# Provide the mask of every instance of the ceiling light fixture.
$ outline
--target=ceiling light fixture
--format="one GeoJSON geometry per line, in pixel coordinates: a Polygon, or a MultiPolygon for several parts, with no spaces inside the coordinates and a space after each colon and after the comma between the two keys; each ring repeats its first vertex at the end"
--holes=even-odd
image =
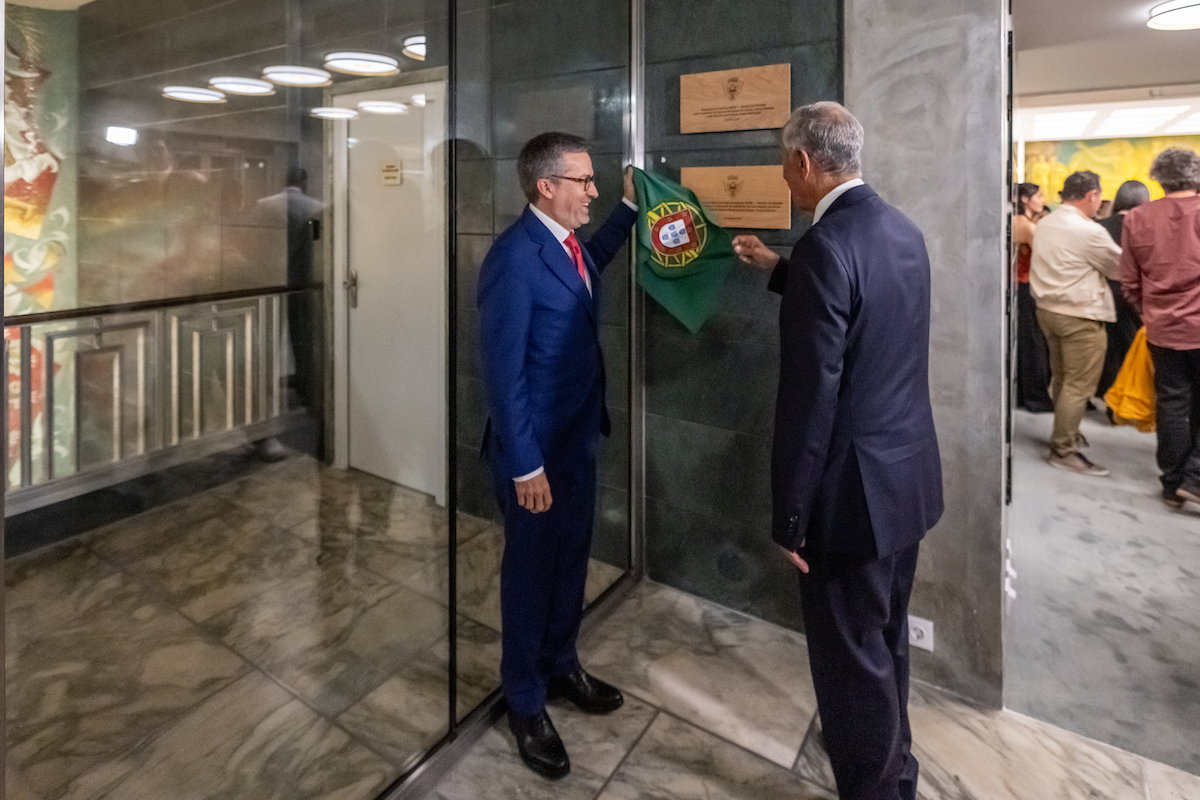
{"type": "Polygon", "coordinates": [[[138,137],[138,131],[132,128],[117,126],[109,126],[106,131],[106,141],[121,146],[131,146],[137,143],[138,137]]]}
{"type": "Polygon", "coordinates": [[[330,85],[333,77],[325,70],[314,68],[298,66],[278,65],[264,68],[263,77],[272,83],[279,85],[302,87],[321,87],[330,85]]]}
{"type": "Polygon", "coordinates": [[[325,68],[342,73],[360,75],[391,75],[399,72],[398,60],[389,56],[363,52],[336,52],[325,56],[325,68]]]}
{"type": "Polygon", "coordinates": [[[1189,105],[1178,106],[1138,108],[1120,108],[1113,111],[1098,127],[1094,135],[1099,138],[1134,136],[1148,135],[1190,109],[1189,105]]]}
{"type": "Polygon", "coordinates": [[[181,86],[166,86],[162,91],[163,96],[172,99],[188,102],[217,104],[226,102],[225,93],[218,91],[204,88],[181,86]]]}
{"type": "Polygon", "coordinates": [[[1151,8],[1147,26],[1157,30],[1183,30],[1200,29],[1200,0],[1171,0],[1151,8]]]}
{"type": "Polygon", "coordinates": [[[334,120],[346,120],[358,118],[359,112],[353,109],[337,107],[318,107],[311,110],[311,115],[318,118],[334,120]]]}
{"type": "Polygon", "coordinates": [[[424,107],[427,103],[427,99],[426,94],[422,93],[418,93],[413,95],[411,99],[412,104],[420,107],[424,107]]]}
{"type": "Polygon", "coordinates": [[[217,90],[230,94],[252,96],[265,96],[274,94],[274,87],[270,82],[258,79],[229,76],[211,78],[209,86],[217,90]]]}
{"type": "Polygon", "coordinates": [[[1035,141],[1042,140],[1059,140],[1076,138],[1082,135],[1085,130],[1095,116],[1097,111],[1087,111],[1039,113],[1034,116],[1033,132],[1030,138],[1035,141]]]}
{"type": "Polygon", "coordinates": [[[364,101],[357,104],[361,111],[378,114],[403,114],[408,112],[408,106],[402,103],[387,101],[364,101]]]}
{"type": "Polygon", "coordinates": [[[1166,130],[1165,132],[1169,134],[1187,134],[1200,133],[1200,112],[1197,112],[1177,122],[1166,130]]]}
{"type": "Polygon", "coordinates": [[[403,47],[402,54],[407,57],[419,61],[425,61],[427,52],[427,42],[426,37],[424,34],[408,37],[403,40],[403,47]]]}

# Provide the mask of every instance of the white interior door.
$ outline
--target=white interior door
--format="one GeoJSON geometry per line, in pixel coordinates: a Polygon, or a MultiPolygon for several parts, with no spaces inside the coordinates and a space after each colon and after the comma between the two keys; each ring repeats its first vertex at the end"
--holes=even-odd
{"type": "Polygon", "coordinates": [[[406,104],[407,112],[396,114],[363,113],[346,124],[345,179],[345,247],[344,276],[358,285],[346,295],[345,390],[348,465],[434,496],[439,504],[445,505],[446,475],[447,248],[446,243],[445,121],[446,103],[444,83],[431,83],[339,96],[336,105],[355,108],[363,101],[388,101],[406,104]]]}

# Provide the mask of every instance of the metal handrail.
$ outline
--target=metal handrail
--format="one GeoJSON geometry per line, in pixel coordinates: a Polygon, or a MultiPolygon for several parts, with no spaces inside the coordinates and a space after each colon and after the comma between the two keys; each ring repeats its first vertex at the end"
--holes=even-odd
{"type": "Polygon", "coordinates": [[[158,310],[175,307],[206,303],[288,294],[295,294],[322,288],[322,284],[318,282],[301,286],[278,286],[176,297],[116,304],[101,305],[9,316],[4,317],[4,328],[44,323],[86,319],[108,315],[158,310]]]}

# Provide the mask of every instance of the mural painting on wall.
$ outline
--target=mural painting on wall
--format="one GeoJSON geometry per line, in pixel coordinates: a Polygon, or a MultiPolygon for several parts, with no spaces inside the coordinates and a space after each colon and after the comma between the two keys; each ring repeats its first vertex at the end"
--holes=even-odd
{"type": "Polygon", "coordinates": [[[1180,147],[1200,152],[1200,136],[1182,136],[1097,140],[1084,140],[1029,142],[1025,145],[1024,180],[1041,186],[1048,202],[1056,205],[1066,177],[1075,171],[1090,170],[1100,175],[1102,198],[1112,200],[1121,183],[1127,180],[1140,180],[1150,189],[1152,199],[1161,198],[1164,193],[1160,186],[1149,178],[1150,166],[1157,155],[1169,147],[1180,147]]]}
{"type": "MultiPolygon", "coordinates": [[[[76,22],[71,14],[10,5],[6,6],[4,98],[4,167],[5,183],[4,314],[10,316],[71,307],[75,302],[76,184],[74,156],[77,118],[76,22]]],[[[9,364],[9,464],[19,465],[20,432],[18,330],[6,329],[5,338],[11,341],[9,364]]],[[[31,376],[32,413],[34,418],[32,449],[40,455],[46,367],[38,341],[32,343],[31,376]]]]}

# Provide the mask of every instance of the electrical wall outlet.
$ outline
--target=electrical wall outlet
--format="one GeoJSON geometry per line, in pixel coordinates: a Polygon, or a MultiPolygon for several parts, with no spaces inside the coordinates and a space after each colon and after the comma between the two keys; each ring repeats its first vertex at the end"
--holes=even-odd
{"type": "Polygon", "coordinates": [[[911,615],[908,617],[909,639],[910,646],[930,651],[934,651],[934,625],[932,621],[911,615]]]}

